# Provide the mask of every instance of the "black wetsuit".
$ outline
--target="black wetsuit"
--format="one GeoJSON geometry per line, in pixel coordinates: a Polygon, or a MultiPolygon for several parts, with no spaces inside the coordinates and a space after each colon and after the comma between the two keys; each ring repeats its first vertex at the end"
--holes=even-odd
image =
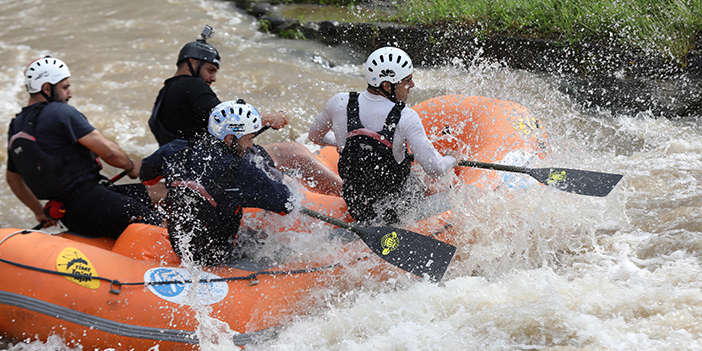
{"type": "Polygon", "coordinates": [[[155,136],[160,146],[176,139],[188,140],[207,133],[209,115],[212,109],[221,102],[203,79],[185,75],[171,77],[164,82],[164,86],[160,91],[154,105],[149,123],[150,129],[155,136]]]}

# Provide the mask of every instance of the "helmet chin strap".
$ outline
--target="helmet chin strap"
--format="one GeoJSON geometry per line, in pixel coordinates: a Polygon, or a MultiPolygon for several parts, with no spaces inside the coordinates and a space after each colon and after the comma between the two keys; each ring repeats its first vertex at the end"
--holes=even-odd
{"type": "Polygon", "coordinates": [[[390,92],[389,92],[383,88],[382,82],[379,87],[380,89],[388,99],[394,103],[397,103],[396,96],[396,84],[394,84],[390,83],[390,92]]]}
{"type": "Polygon", "coordinates": [[[200,60],[199,59],[200,62],[197,68],[197,70],[194,70],[191,64],[190,59],[187,59],[186,62],[190,72],[193,77],[199,78],[200,76],[200,71],[204,64],[204,61],[200,60]]]}
{"type": "Polygon", "coordinates": [[[46,100],[46,101],[50,103],[56,101],[55,98],[55,85],[51,84],[50,85],[50,95],[47,95],[43,90],[43,88],[40,92],[40,93],[46,100]]]}

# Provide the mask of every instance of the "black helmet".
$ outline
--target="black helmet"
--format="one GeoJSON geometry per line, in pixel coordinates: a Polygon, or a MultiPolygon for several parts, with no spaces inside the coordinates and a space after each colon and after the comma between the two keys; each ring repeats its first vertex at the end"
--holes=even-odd
{"type": "Polygon", "coordinates": [[[202,38],[186,44],[179,52],[177,63],[178,64],[184,60],[190,58],[212,63],[219,67],[220,63],[220,56],[216,48],[206,42],[206,40],[210,38],[214,35],[214,31],[210,26],[206,25],[205,28],[201,34],[202,38]]]}

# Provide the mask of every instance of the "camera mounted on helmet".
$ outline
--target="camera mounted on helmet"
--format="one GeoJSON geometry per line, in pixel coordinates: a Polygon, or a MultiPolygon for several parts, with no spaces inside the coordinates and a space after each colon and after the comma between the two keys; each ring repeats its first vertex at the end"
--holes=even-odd
{"type": "Polygon", "coordinates": [[[200,35],[202,37],[196,41],[190,42],[183,46],[178,56],[177,65],[186,60],[189,69],[192,76],[199,77],[200,70],[206,61],[220,67],[220,56],[216,48],[208,43],[206,41],[214,36],[214,29],[207,24],[200,35]],[[188,59],[195,59],[200,61],[200,63],[195,71],[188,59]]]}

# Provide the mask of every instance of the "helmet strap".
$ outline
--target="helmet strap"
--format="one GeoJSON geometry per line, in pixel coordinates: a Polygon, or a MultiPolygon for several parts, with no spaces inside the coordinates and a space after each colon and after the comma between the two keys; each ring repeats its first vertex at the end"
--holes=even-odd
{"type": "Polygon", "coordinates": [[[197,77],[201,76],[200,75],[200,72],[202,68],[204,65],[205,61],[200,60],[200,62],[197,68],[197,77]]]}
{"type": "Polygon", "coordinates": [[[390,92],[389,92],[383,87],[382,82],[379,87],[380,89],[388,99],[394,103],[397,103],[396,96],[396,84],[394,84],[390,83],[390,92]]]}
{"type": "Polygon", "coordinates": [[[199,78],[199,73],[201,66],[202,68],[202,63],[199,65],[197,70],[194,70],[191,63],[190,59],[188,58],[186,61],[187,66],[190,72],[193,77],[199,78]]]}
{"type": "Polygon", "coordinates": [[[46,101],[50,103],[55,101],[55,85],[51,84],[50,85],[50,95],[47,95],[44,91],[42,86],[42,90],[41,88],[40,93],[46,100],[46,101]]]}

